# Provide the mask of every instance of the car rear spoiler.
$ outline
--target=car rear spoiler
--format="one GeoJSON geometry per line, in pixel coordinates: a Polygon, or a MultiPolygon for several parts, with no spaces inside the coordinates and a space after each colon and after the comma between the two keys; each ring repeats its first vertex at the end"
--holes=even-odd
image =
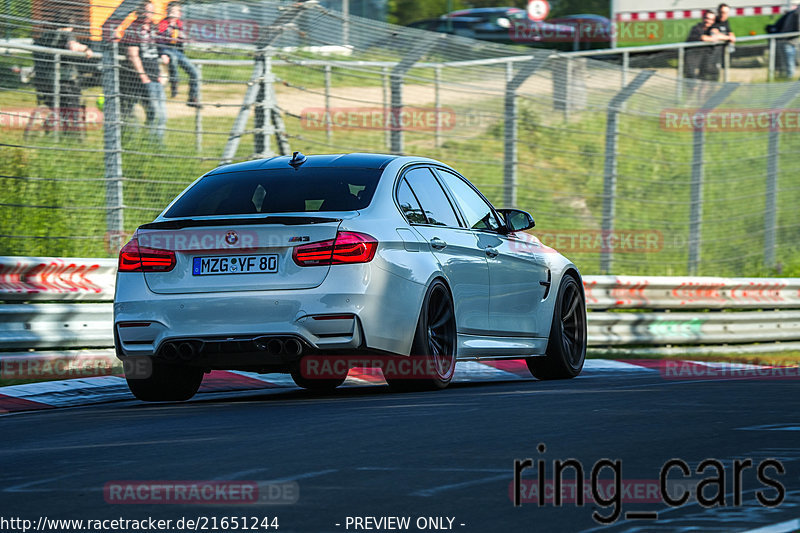
{"type": "Polygon", "coordinates": [[[260,217],[236,218],[186,219],[171,220],[148,223],[140,226],[139,229],[144,230],[174,230],[192,227],[227,226],[236,225],[287,225],[285,226],[319,224],[336,222],[340,222],[344,219],[338,218],[321,217],[311,216],[264,216],[260,217]]]}

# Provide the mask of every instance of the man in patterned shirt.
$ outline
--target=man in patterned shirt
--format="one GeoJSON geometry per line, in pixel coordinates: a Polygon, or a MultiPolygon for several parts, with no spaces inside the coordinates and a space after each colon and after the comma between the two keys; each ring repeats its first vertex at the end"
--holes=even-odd
{"type": "Polygon", "coordinates": [[[153,2],[145,2],[143,11],[127,30],[122,40],[122,47],[126,60],[122,63],[120,71],[121,113],[124,121],[127,121],[136,102],[141,102],[145,110],[146,122],[150,127],[153,140],[162,144],[166,127],[166,96],[160,78],[160,62],[169,63],[169,57],[158,52],[156,26],[154,22],[155,11],[153,2]]]}
{"type": "Polygon", "coordinates": [[[171,90],[171,98],[176,98],[178,90],[178,70],[179,66],[186,72],[190,79],[189,94],[187,105],[194,107],[199,106],[198,97],[199,92],[198,88],[199,76],[197,69],[186,56],[183,50],[186,37],[183,21],[181,19],[181,6],[176,0],[167,4],[167,16],[158,24],[159,52],[170,57],[169,69],[171,90]]]}

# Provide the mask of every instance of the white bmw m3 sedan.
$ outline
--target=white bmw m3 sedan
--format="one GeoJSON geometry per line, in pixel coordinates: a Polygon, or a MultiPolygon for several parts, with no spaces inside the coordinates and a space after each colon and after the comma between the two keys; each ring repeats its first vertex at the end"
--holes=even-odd
{"type": "Polygon", "coordinates": [[[572,378],[583,370],[587,342],[585,301],[580,273],[575,265],[525,231],[535,226],[531,215],[521,210],[495,208],[466,178],[445,164],[426,158],[372,154],[314,155],[297,154],[222,166],[203,175],[172,201],[155,221],[141,226],[120,252],[114,306],[114,330],[117,355],[124,361],[129,388],[137,398],[147,401],[189,400],[197,391],[205,373],[217,369],[291,373],[298,386],[327,391],[343,383],[350,366],[325,363],[364,358],[392,363],[381,368],[389,385],[398,389],[444,388],[452,380],[457,360],[525,358],[532,374],[539,379],[572,378]]]}

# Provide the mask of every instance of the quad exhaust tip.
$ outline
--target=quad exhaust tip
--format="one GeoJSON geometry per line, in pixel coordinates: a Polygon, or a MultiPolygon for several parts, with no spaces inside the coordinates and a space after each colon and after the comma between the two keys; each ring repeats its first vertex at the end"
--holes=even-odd
{"type": "Polygon", "coordinates": [[[302,354],[303,348],[301,343],[296,339],[291,338],[286,340],[284,344],[284,349],[289,355],[298,356],[302,354]]]}
{"type": "Polygon", "coordinates": [[[196,352],[195,348],[193,344],[189,342],[182,342],[178,347],[178,354],[180,358],[184,361],[188,361],[192,360],[195,356],[196,352]]]}
{"type": "Polygon", "coordinates": [[[184,342],[168,342],[164,344],[159,353],[160,357],[168,361],[177,361],[175,360],[189,361],[193,359],[197,356],[197,350],[194,344],[185,340],[184,342]]]}
{"type": "MultiPolygon", "coordinates": [[[[261,337],[253,340],[256,348],[272,356],[287,355],[295,357],[299,357],[303,353],[304,349],[303,345],[298,339],[292,338],[283,339],[274,337],[261,337]]],[[[186,362],[193,360],[199,355],[200,350],[197,341],[178,341],[164,343],[157,355],[167,361],[175,361],[180,360],[186,362]]]]}
{"type": "Polygon", "coordinates": [[[175,344],[171,343],[166,343],[161,350],[161,354],[164,359],[169,361],[173,361],[179,358],[179,353],[178,349],[175,344]]]}
{"type": "Polygon", "coordinates": [[[282,341],[278,339],[272,339],[266,342],[266,350],[269,355],[278,355],[283,352],[284,345],[282,341]]]}
{"type": "Polygon", "coordinates": [[[258,349],[267,352],[268,355],[284,355],[298,356],[302,354],[303,350],[302,344],[299,340],[292,338],[284,340],[277,338],[260,338],[255,340],[255,344],[258,349]]]}

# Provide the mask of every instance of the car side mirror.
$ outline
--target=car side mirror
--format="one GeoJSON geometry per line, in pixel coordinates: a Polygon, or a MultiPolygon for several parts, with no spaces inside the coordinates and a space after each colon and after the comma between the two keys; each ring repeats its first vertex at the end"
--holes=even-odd
{"type": "Polygon", "coordinates": [[[509,232],[523,231],[535,227],[535,222],[531,214],[525,211],[514,209],[501,209],[499,211],[505,219],[506,226],[509,232]]]}

